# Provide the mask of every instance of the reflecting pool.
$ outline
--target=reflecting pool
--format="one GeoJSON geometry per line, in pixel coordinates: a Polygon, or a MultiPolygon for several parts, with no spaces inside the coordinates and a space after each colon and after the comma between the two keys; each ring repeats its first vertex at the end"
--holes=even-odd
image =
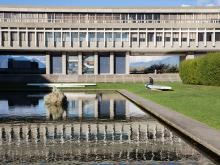
{"type": "Polygon", "coordinates": [[[51,108],[44,105],[44,97],[47,93],[19,93],[14,92],[10,93],[0,93],[0,163],[49,163],[72,164],[127,164],[131,163],[138,164],[165,164],[169,163],[188,164],[212,164],[212,162],[192,145],[187,142],[174,132],[162,124],[149,114],[142,110],[133,103],[117,93],[109,92],[100,92],[94,93],[90,92],[66,93],[69,105],[65,108],[51,108]]]}

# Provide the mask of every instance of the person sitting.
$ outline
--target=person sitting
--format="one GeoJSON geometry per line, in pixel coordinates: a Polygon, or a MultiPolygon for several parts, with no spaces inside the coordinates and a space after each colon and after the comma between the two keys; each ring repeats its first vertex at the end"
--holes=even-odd
{"type": "Polygon", "coordinates": [[[149,77],[149,83],[148,81],[145,85],[146,88],[148,88],[148,85],[153,85],[154,83],[154,81],[152,77],[149,77]]]}
{"type": "Polygon", "coordinates": [[[154,83],[154,81],[152,77],[149,77],[149,81],[148,85],[153,85],[154,83]]]}

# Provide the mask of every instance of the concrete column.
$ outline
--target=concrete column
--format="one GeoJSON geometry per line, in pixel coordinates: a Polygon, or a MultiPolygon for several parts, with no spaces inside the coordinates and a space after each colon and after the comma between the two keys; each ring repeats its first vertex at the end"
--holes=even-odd
{"type": "Polygon", "coordinates": [[[173,28],[171,28],[170,43],[171,47],[173,47],[173,28]]]}
{"type": "Polygon", "coordinates": [[[63,52],[62,55],[62,74],[65,75],[68,73],[66,72],[67,70],[67,57],[66,52],[63,52]]]}
{"type": "Polygon", "coordinates": [[[130,52],[126,52],[126,56],[125,67],[126,65],[125,70],[125,74],[130,74],[129,64],[130,52]]]}
{"type": "Polygon", "coordinates": [[[80,48],[80,33],[78,28],[78,45],[80,48]]]}
{"type": "Polygon", "coordinates": [[[156,47],[157,46],[156,35],[156,28],[154,31],[154,46],[156,47]]]}
{"type": "MultiPolygon", "coordinates": [[[[20,32],[18,28],[17,33],[17,43],[20,48],[21,43],[20,40],[20,32]]],[[[36,35],[35,38],[36,40],[36,35]]],[[[36,32],[36,31],[35,30],[35,32],[36,32]]],[[[36,45],[37,47],[37,44],[36,45]]]]}
{"type": "Polygon", "coordinates": [[[138,47],[140,47],[140,33],[138,28],[137,37],[138,47]]]}
{"type": "Polygon", "coordinates": [[[122,37],[123,32],[121,28],[121,36],[120,34],[121,40],[121,47],[123,47],[123,35],[122,37]]]}
{"type": "Polygon", "coordinates": [[[50,65],[51,62],[50,59],[50,55],[48,54],[46,54],[46,74],[50,74],[51,72],[50,70],[51,66],[50,68],[51,63],[50,65]]]}
{"type": "Polygon", "coordinates": [[[206,48],[207,44],[207,33],[205,28],[204,37],[204,45],[206,48]]]}
{"type": "Polygon", "coordinates": [[[70,33],[70,37],[69,46],[72,47],[72,33],[70,29],[69,35],[70,33]]]}
{"type": "Polygon", "coordinates": [[[78,57],[78,75],[82,75],[82,52],[79,52],[78,57]]]}
{"type": "Polygon", "coordinates": [[[215,29],[212,34],[212,46],[215,47],[215,39],[216,41],[215,37],[216,39],[215,34],[215,29]]]}
{"type": "Polygon", "coordinates": [[[114,100],[112,99],[110,99],[110,119],[114,119],[114,100]]]}
{"type": "Polygon", "coordinates": [[[110,74],[114,74],[114,53],[112,52],[110,52],[110,74]]]}
{"type": "Polygon", "coordinates": [[[44,47],[46,47],[46,32],[44,30],[44,47]]]}
{"type": "Polygon", "coordinates": [[[28,32],[26,28],[26,44],[27,48],[29,45],[29,41],[28,32]]]}
{"type": "Polygon", "coordinates": [[[89,35],[88,29],[87,28],[86,35],[86,39],[87,47],[89,47],[90,46],[89,35]]]}
{"type": "Polygon", "coordinates": [[[63,32],[61,27],[61,47],[63,47],[63,32]]]}
{"type": "Polygon", "coordinates": [[[200,46],[199,45],[198,30],[198,27],[196,30],[196,47],[200,46]]]}
{"type": "Polygon", "coordinates": [[[94,103],[95,101],[94,110],[94,116],[97,120],[98,116],[98,100],[96,98],[95,100],[94,103]]]}
{"type": "Polygon", "coordinates": [[[179,35],[179,47],[183,46],[182,45],[182,39],[181,30],[180,28],[179,35]]]}
{"type": "Polygon", "coordinates": [[[78,117],[81,118],[82,118],[83,108],[83,106],[82,99],[79,99],[78,102],[78,117]]]}
{"type": "Polygon", "coordinates": [[[11,31],[9,29],[8,34],[8,38],[10,48],[12,46],[11,35],[11,31]]]}
{"type": "Polygon", "coordinates": [[[106,47],[106,33],[104,28],[104,47],[106,47]]]}
{"type": "Polygon", "coordinates": [[[187,37],[187,46],[190,47],[190,33],[188,28],[187,37]]]}
{"type": "Polygon", "coordinates": [[[35,47],[37,47],[37,32],[35,28],[35,47]]]}
{"type": "Polygon", "coordinates": [[[94,75],[98,75],[98,54],[99,53],[95,52],[94,57],[94,75]]]}
{"type": "Polygon", "coordinates": [[[162,44],[164,48],[165,46],[165,32],[163,28],[162,37],[162,44]]]}
{"type": "Polygon", "coordinates": [[[145,39],[146,45],[148,48],[148,32],[146,27],[146,34],[145,39]]]}
{"type": "Polygon", "coordinates": [[[129,47],[131,47],[131,32],[129,28],[129,47]]]}

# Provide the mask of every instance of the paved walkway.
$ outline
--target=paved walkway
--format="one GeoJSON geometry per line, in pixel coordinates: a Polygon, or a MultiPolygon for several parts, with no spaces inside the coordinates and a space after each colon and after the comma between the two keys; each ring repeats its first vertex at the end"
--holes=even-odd
{"type": "Polygon", "coordinates": [[[218,155],[217,161],[219,161],[220,163],[220,131],[211,128],[204,124],[200,122],[185,116],[168,108],[167,108],[147,99],[145,99],[132,93],[125,90],[118,90],[118,92],[137,103],[137,104],[146,109],[150,112],[156,116],[160,118],[166,123],[170,125],[189,137],[200,144],[218,155]]]}

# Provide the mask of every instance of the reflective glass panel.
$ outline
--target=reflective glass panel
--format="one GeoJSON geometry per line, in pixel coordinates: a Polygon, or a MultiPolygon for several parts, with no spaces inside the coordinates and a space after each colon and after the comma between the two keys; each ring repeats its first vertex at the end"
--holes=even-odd
{"type": "Polygon", "coordinates": [[[94,55],[84,55],[83,58],[83,74],[94,74],[94,55]]]}

